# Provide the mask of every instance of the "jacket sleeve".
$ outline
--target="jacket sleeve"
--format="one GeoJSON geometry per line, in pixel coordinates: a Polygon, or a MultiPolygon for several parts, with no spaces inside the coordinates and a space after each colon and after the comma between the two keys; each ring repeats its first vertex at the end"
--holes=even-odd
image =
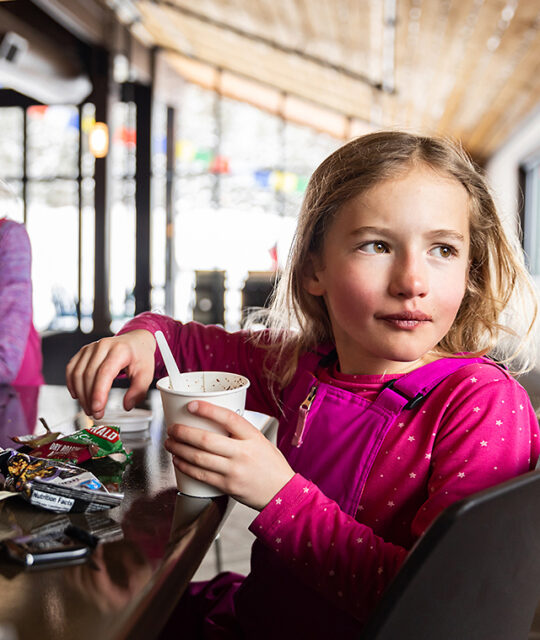
{"type": "Polygon", "coordinates": [[[260,513],[250,526],[250,531],[275,552],[279,560],[289,565],[302,581],[314,587],[336,606],[345,609],[360,620],[366,620],[384,590],[396,573],[408,553],[406,549],[385,541],[374,533],[372,529],[343,512],[337,504],[328,498],[313,484],[297,473],[291,480],[260,513]]]}
{"type": "Polygon", "coordinates": [[[24,355],[32,318],[31,250],[28,235],[23,225],[8,221],[3,223],[2,235],[0,241],[0,384],[9,384],[17,377],[24,355]]]}
{"type": "MultiPolygon", "coordinates": [[[[254,341],[251,333],[246,331],[228,332],[218,325],[204,325],[194,322],[184,324],[167,316],[149,312],[145,312],[130,320],[118,334],[138,329],[145,329],[154,334],[158,329],[164,333],[179,368],[183,372],[203,370],[218,371],[229,371],[243,375],[250,380],[246,405],[247,409],[260,412],[277,417],[281,413],[276,398],[280,394],[276,388],[272,394],[272,385],[265,371],[265,360],[267,353],[264,336],[262,341],[254,341]]],[[[158,349],[155,351],[155,379],[168,375],[158,349]]]]}

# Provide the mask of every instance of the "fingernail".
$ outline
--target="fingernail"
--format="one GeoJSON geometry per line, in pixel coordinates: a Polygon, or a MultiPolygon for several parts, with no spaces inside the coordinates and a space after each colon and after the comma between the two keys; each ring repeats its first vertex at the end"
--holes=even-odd
{"type": "Polygon", "coordinates": [[[196,401],[192,401],[187,405],[187,409],[191,412],[195,412],[197,411],[199,407],[199,403],[196,401]]]}

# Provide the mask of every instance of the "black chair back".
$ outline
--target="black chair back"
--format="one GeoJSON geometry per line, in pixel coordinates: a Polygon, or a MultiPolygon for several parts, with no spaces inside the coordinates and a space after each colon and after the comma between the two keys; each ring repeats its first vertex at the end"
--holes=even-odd
{"type": "Polygon", "coordinates": [[[66,381],[65,376],[65,372],[66,366],[71,358],[76,353],[85,345],[106,336],[102,334],[85,334],[80,331],[68,332],[63,332],[47,331],[42,334],[43,373],[44,379],[46,384],[59,385],[65,385],[66,381]]]}
{"type": "Polygon", "coordinates": [[[526,640],[540,597],[540,471],[533,471],[467,498],[451,506],[439,516],[416,544],[380,603],[373,617],[361,635],[362,640],[526,640]]]}

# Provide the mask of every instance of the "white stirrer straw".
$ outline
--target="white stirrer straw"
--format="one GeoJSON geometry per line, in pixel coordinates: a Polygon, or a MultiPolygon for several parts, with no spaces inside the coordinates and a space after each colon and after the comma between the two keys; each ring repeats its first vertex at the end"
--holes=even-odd
{"type": "Polygon", "coordinates": [[[180,372],[166,339],[162,331],[155,331],[155,337],[167,371],[169,376],[169,384],[172,389],[180,389],[181,385],[180,376],[180,372]]]}

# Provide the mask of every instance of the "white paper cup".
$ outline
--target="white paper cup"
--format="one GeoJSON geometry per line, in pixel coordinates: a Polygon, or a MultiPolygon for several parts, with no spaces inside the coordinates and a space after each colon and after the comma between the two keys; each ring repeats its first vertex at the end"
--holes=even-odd
{"type": "MultiPolygon", "coordinates": [[[[200,371],[181,374],[181,387],[174,390],[170,388],[169,377],[162,378],[156,383],[161,395],[165,421],[167,427],[176,423],[180,423],[219,433],[227,432],[215,423],[191,414],[187,409],[187,403],[196,400],[203,400],[232,410],[242,416],[244,412],[246,397],[246,392],[250,384],[249,380],[242,375],[226,372],[200,371]]],[[[183,494],[196,497],[214,497],[223,493],[214,487],[196,480],[184,474],[174,467],[178,490],[183,494]]]]}

